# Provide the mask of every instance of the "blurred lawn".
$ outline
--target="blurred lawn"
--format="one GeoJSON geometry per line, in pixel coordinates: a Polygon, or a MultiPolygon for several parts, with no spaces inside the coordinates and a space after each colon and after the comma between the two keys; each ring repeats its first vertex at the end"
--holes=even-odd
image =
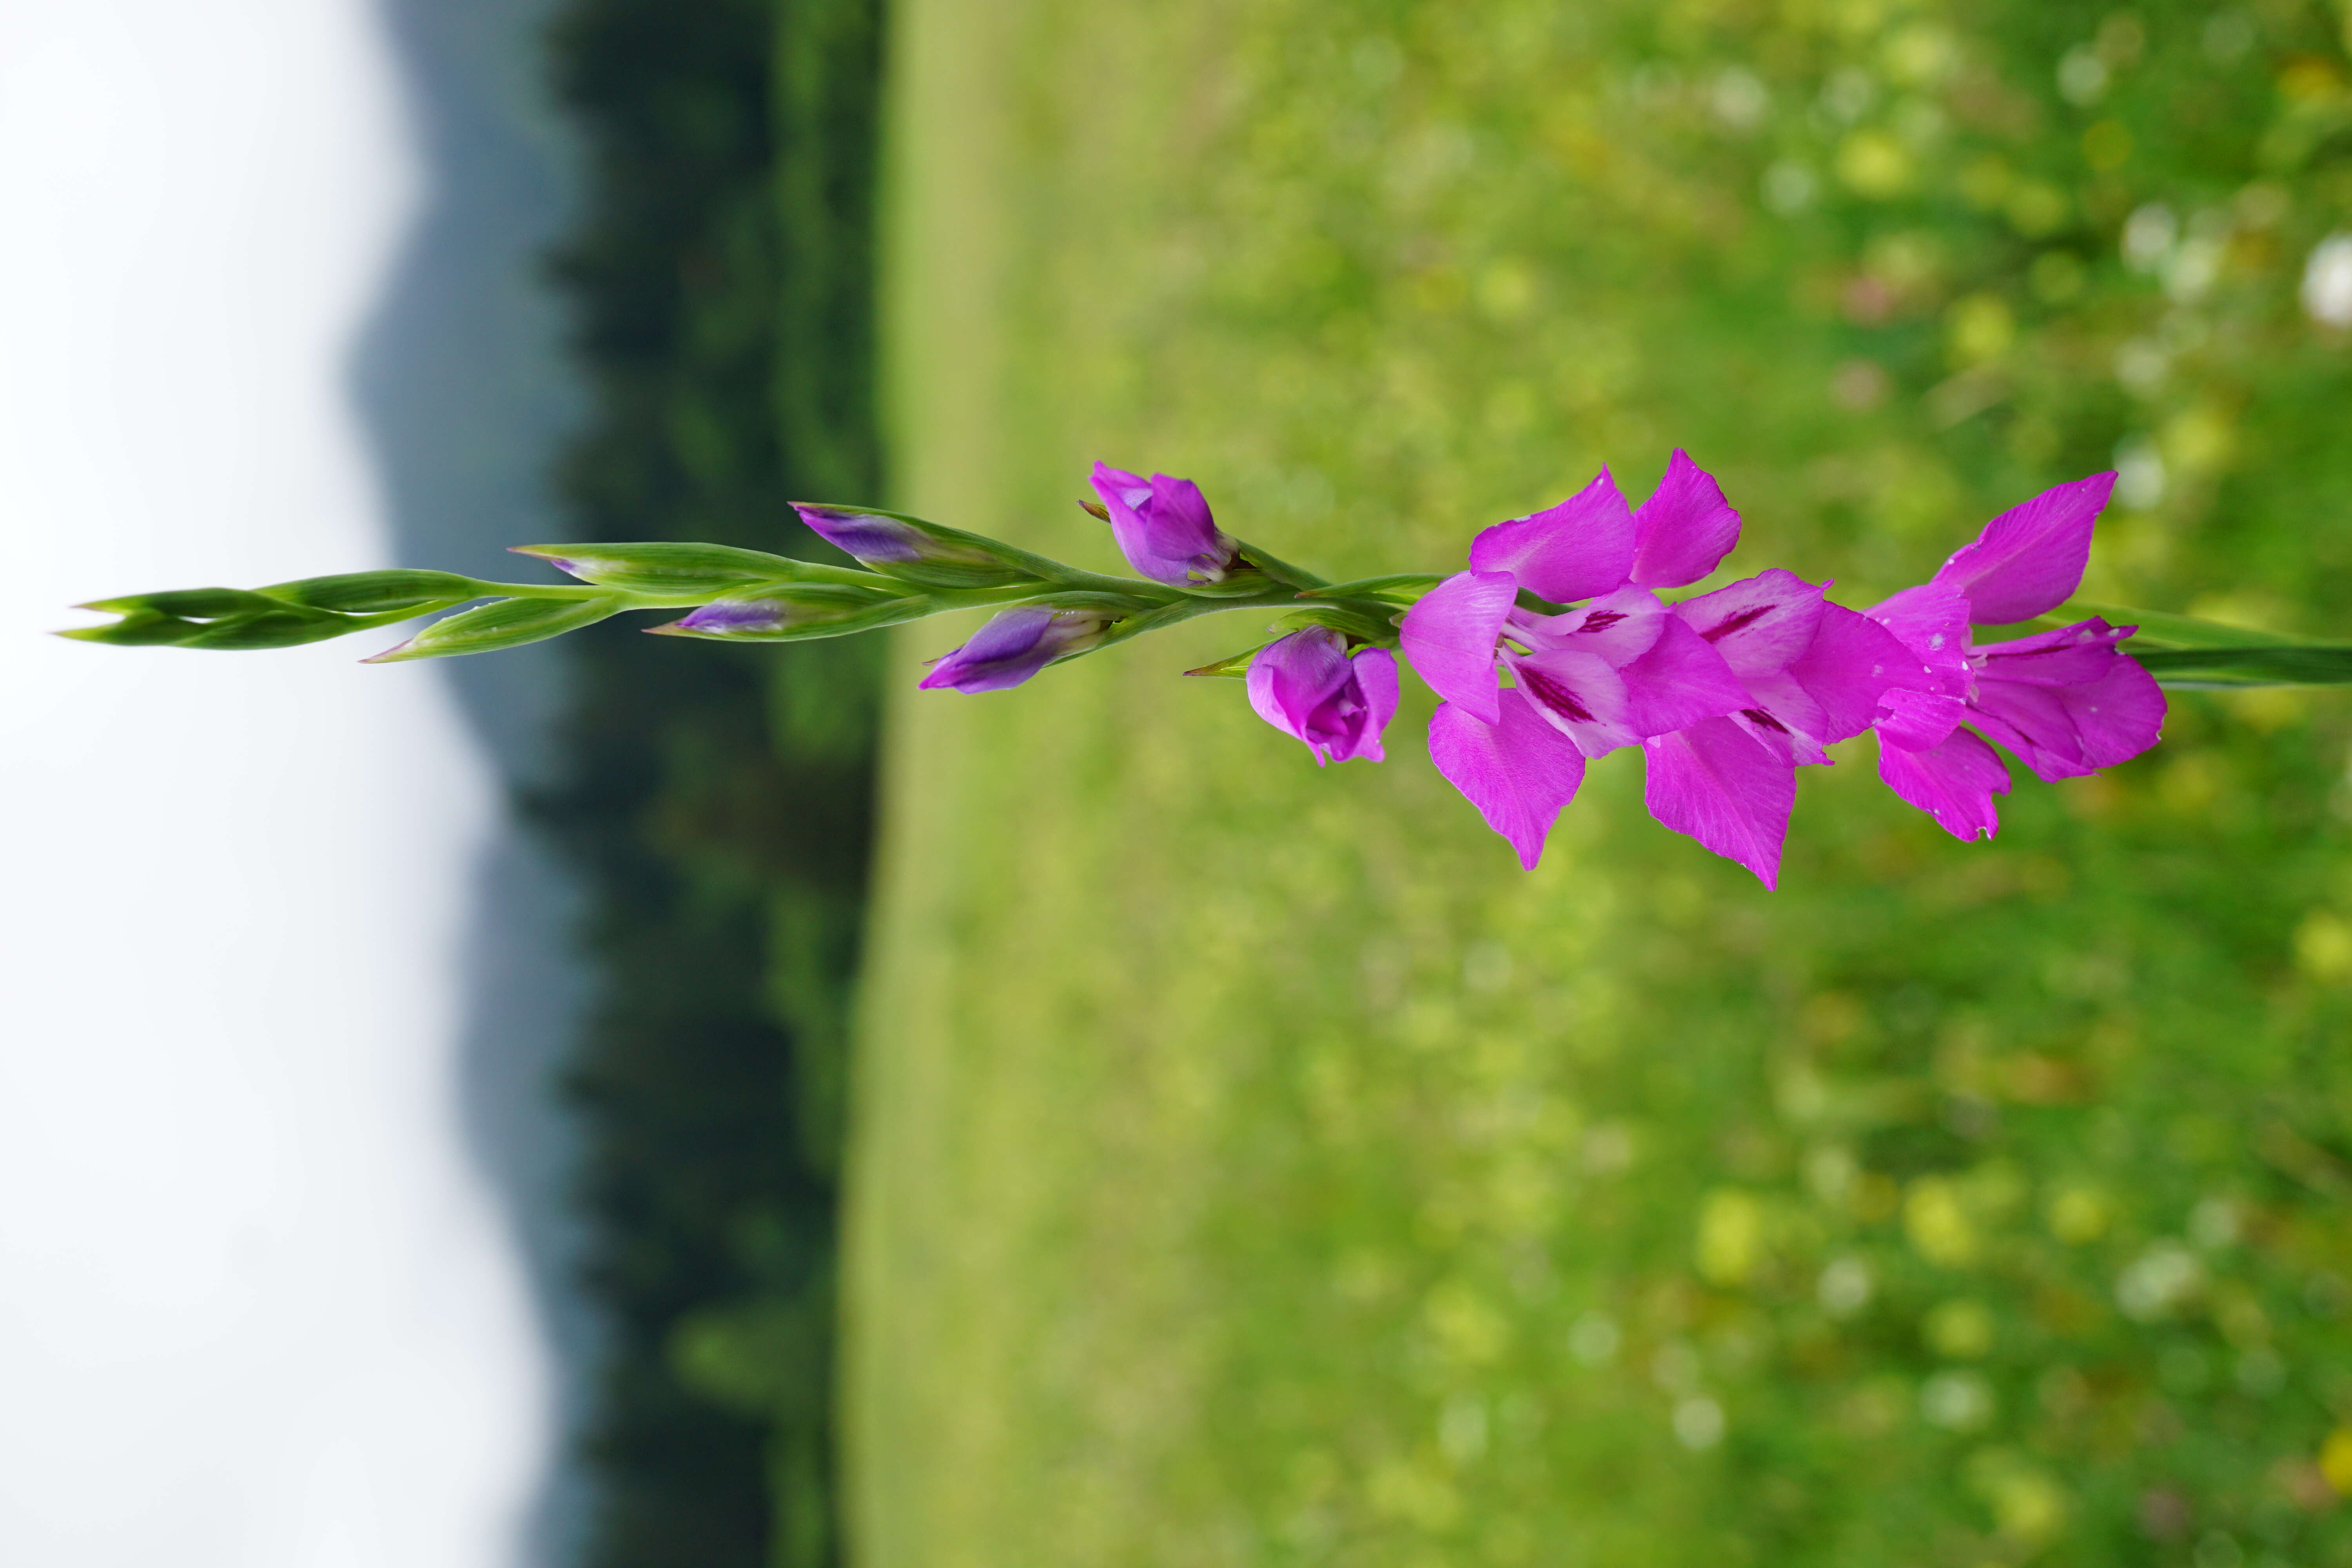
{"type": "MultiPolygon", "coordinates": [[[[846,1304],[853,1521],[867,1568],[1223,1563],[2352,1563],[2352,699],[2183,695],[2161,748],[2106,779],[2018,786],[1998,846],[1959,846],[1879,788],[1866,741],[1804,780],[1781,893],[1647,822],[1633,758],[1601,764],[1532,876],[1427,766],[1414,687],[1385,765],[1328,770],[1249,714],[1237,684],[1174,678],[1257,630],[1235,619],[1082,662],[1010,696],[895,695],[882,889],[856,1095],[846,1304]]],[[[1840,1],[1607,5],[904,0],[896,16],[891,363],[901,504],[1100,565],[1109,541],[1071,504],[1091,458],[1196,477],[1234,530],[1337,574],[1446,567],[1479,525],[1559,498],[1606,459],[1638,498],[1680,444],[1717,474],[1748,521],[1734,573],[1786,563],[1861,602],[1920,578],[1992,513],[2052,482],[2119,462],[2126,475],[2086,593],[2296,629],[2352,629],[2352,351],[2297,304],[2306,256],[2352,219],[2347,13],[2288,0],[2246,8],[1840,1]]],[[[919,629],[901,664],[953,640],[919,629]]]]}

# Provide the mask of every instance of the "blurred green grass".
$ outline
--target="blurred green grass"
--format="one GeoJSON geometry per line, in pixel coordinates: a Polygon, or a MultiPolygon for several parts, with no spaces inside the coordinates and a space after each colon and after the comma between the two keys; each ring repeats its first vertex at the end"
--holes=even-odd
{"type": "MultiPolygon", "coordinates": [[[[2352,1563],[2352,1080],[2351,707],[2326,694],[2183,695],[2159,750],[2105,778],[2017,787],[1996,846],[1959,846],[1877,786],[1866,742],[1805,778],[1780,894],[1646,820],[1632,759],[1600,765],[1531,876],[1426,765],[1415,689],[1382,765],[1318,770],[1223,683],[1175,679],[1257,629],[1216,621],[980,700],[906,689],[953,634],[925,626],[898,647],[877,904],[856,1086],[844,1301],[851,1526],[870,1568],[995,1564],[2352,1563]]],[[[1092,458],[1197,477],[1231,528],[1339,575],[1446,566],[1482,524],[1559,498],[1606,460],[1638,497],[1679,444],[1719,476],[1748,525],[1730,568],[1835,575],[1851,604],[1922,578],[1989,515],[2063,478],[2122,466],[2085,595],[2307,632],[2352,626],[2352,349],[2297,303],[2312,247],[2352,222],[2351,15],[2319,5],[1603,4],[907,2],[893,19],[888,362],[900,505],[1098,564],[1109,542],[1071,503],[1092,458]]]]}

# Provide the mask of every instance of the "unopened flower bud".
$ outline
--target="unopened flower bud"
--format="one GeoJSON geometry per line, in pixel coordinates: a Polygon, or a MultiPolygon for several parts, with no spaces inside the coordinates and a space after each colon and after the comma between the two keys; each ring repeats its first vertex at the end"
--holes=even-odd
{"type": "Polygon", "coordinates": [[[982,538],[908,517],[842,507],[795,503],[795,510],[814,531],[870,569],[930,586],[953,588],[995,586],[1033,580],[1034,574],[1008,549],[982,538]]]}
{"type": "Polygon", "coordinates": [[[719,599],[700,606],[678,621],[646,628],[654,634],[695,637],[724,640],[788,640],[867,628],[913,617],[926,602],[918,596],[897,596],[829,584],[775,584],[772,591],[719,599]]]}
{"type": "Polygon", "coordinates": [[[919,685],[925,689],[950,689],[972,693],[1006,689],[1023,683],[1058,658],[1085,651],[1100,641],[1116,617],[1097,611],[1058,611],[1033,605],[1002,612],[982,627],[970,641],[938,660],[919,685]]]}
{"type": "Polygon", "coordinates": [[[1194,482],[1157,474],[1148,479],[1097,461],[1090,479],[1120,551],[1136,573],[1178,587],[1193,581],[1219,582],[1234,571],[1240,559],[1236,542],[1218,530],[1204,497],[1194,482]]]}
{"type": "Polygon", "coordinates": [[[1382,648],[1368,647],[1349,657],[1344,637],[1328,627],[1313,626],[1284,637],[1258,650],[1247,668],[1247,690],[1253,709],[1270,724],[1307,744],[1319,764],[1359,758],[1383,762],[1382,732],[1399,703],[1399,684],[1393,655],[1382,648]]]}

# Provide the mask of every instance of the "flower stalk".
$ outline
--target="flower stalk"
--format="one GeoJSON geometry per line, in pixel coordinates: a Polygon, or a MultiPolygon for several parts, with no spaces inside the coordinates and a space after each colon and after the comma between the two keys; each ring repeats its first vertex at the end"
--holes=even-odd
{"type": "Polygon", "coordinates": [[[650,633],[717,641],[787,642],[846,636],[971,609],[995,613],[968,641],[933,660],[921,686],[975,693],[1018,686],[1048,668],[1208,615],[1259,616],[1255,645],[1185,674],[1240,679],[1265,722],[1303,743],[1317,763],[1384,758],[1383,731],[1399,704],[1399,658],[1441,698],[1429,724],[1429,757],[1531,867],[1592,760],[1623,748],[1642,752],[1652,815],[1774,884],[1800,766],[1830,764],[1829,746],[1872,731],[1887,784],[1963,839],[1997,832],[1993,799],[2011,784],[1996,744],[2047,780],[2125,763],[2156,742],[2166,706],[2160,690],[2352,683],[2352,647],[2073,599],[2113,474],[2063,484],[1994,520],[1927,582],[1860,612],[1780,568],[1714,586],[1742,524],[1713,479],[1677,450],[1657,490],[1636,509],[1604,471],[1559,505],[1483,530],[1454,574],[1397,573],[1332,582],[1222,530],[1192,481],[1096,466],[1082,508],[1107,525],[1135,575],[1109,575],[907,514],[865,507],[797,502],[796,515],[848,565],[735,547],[669,542],[516,546],[573,581],[510,584],[418,569],[344,574],[245,589],[211,588],[130,595],[81,605],[115,618],[59,635],[121,646],[236,650],[287,647],[429,618],[430,625],[366,663],[472,655],[543,640],[633,612],[672,613],[650,633]],[[1975,629],[1990,625],[2026,635],[1979,645],[1975,629]]]}

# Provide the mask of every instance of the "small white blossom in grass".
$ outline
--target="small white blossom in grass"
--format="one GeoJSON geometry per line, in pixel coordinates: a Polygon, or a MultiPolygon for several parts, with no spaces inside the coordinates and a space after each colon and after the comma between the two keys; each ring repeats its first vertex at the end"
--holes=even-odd
{"type": "Polygon", "coordinates": [[[2315,321],[2335,328],[2352,327],[2352,234],[2331,235],[2314,248],[2307,263],[2300,296],[2307,312],[2315,321]]]}
{"type": "Polygon", "coordinates": [[[1843,1318],[1852,1316],[1867,1305],[1873,1293],[1873,1280],[1868,1268],[1859,1258],[1846,1257],[1832,1260],[1822,1271],[1817,1285],[1817,1296],[1822,1310],[1832,1317],[1843,1318]]]}
{"type": "Polygon", "coordinates": [[[2168,480],[2166,467],[2155,442],[2145,435],[2136,435],[2118,443],[2114,456],[2118,476],[2116,498],[2127,507],[2144,510],[2154,507],[2163,499],[2168,480]]]}
{"type": "Polygon", "coordinates": [[[1761,192],[1764,202],[1775,213],[1788,215],[1801,211],[1811,204],[1818,192],[1819,182],[1812,171],[1801,163],[1782,159],[1771,164],[1762,176],[1761,192]]]}
{"type": "Polygon", "coordinates": [[[1569,1348],[1578,1361],[1587,1365],[1597,1366],[1614,1359],[1622,1343],[1622,1331],[1611,1318],[1598,1310],[1585,1312],[1577,1320],[1569,1334],[1569,1348]]]}
{"type": "Polygon", "coordinates": [[[1704,1395],[1695,1395],[1679,1401],[1675,1407],[1672,1419],[1676,1438],[1695,1453],[1717,1447],[1724,1436],[1726,1426],[1725,1413],[1717,1401],[1704,1395]]]}
{"type": "Polygon", "coordinates": [[[1936,1373],[1922,1385],[1920,1399],[1921,1416],[1931,1425],[1951,1431],[1975,1431],[1990,1424],[1994,1411],[1992,1389],[1982,1377],[1971,1372],[1948,1371],[1936,1373]]]}
{"type": "Polygon", "coordinates": [[[2167,1241],[2155,1245],[2124,1269],[2117,1280],[2115,1292],[2117,1304],[2126,1316],[2141,1322],[2159,1318],[2198,1292],[2203,1285],[2204,1270],[2198,1258],[2179,1243],[2167,1241]]]}
{"type": "Polygon", "coordinates": [[[2107,66],[2095,50],[2086,46],[2077,46],[2063,58],[2057,69],[2057,79],[2062,95],[2071,103],[2083,107],[2095,102],[2105,93],[2110,75],[2107,66]]]}
{"type": "Polygon", "coordinates": [[[2127,265],[2141,272],[2156,271],[2179,237],[2179,223],[2170,208],[2160,204],[2147,204],[2135,210],[2126,220],[2122,236],[2121,247],[2127,265]]]}

